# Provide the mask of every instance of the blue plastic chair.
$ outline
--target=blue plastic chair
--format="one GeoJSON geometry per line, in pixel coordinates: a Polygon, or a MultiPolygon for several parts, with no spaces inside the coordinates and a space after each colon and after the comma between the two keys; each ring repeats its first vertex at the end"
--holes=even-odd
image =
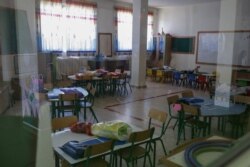
{"type": "Polygon", "coordinates": [[[179,86],[184,83],[182,82],[184,81],[182,77],[182,73],[178,71],[174,71],[173,74],[173,78],[172,85],[175,84],[179,86]]]}
{"type": "Polygon", "coordinates": [[[196,87],[196,75],[191,73],[190,73],[188,74],[187,75],[187,85],[185,86],[189,87],[194,88],[196,87]]]}

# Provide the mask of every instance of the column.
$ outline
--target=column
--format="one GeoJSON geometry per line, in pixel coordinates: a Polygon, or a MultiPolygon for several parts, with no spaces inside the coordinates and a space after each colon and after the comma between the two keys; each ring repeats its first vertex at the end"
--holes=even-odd
{"type": "Polygon", "coordinates": [[[132,55],[131,64],[132,62],[131,69],[131,85],[135,87],[141,88],[142,87],[146,87],[146,77],[145,79],[146,71],[146,60],[147,54],[146,50],[147,32],[147,25],[148,5],[148,0],[134,0],[133,3],[133,28],[132,51],[132,55]]]}

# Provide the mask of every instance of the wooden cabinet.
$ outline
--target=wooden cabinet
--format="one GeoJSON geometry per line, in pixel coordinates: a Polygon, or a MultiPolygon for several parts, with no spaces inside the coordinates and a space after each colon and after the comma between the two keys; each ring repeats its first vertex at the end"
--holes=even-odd
{"type": "Polygon", "coordinates": [[[232,82],[234,85],[243,86],[250,86],[250,71],[248,70],[233,70],[232,75],[232,82]]]}
{"type": "Polygon", "coordinates": [[[153,40],[154,46],[153,51],[147,66],[149,67],[153,67],[167,65],[169,66],[170,65],[171,57],[171,46],[172,36],[169,34],[163,35],[158,35],[154,37],[153,36],[153,40]]]}

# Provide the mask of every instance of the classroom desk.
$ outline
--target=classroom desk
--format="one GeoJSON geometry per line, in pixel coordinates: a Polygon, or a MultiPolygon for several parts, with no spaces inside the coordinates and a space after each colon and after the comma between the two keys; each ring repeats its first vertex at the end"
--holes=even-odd
{"type": "Polygon", "coordinates": [[[128,71],[124,71],[124,73],[114,72],[108,72],[104,75],[105,74],[101,75],[96,74],[90,77],[87,77],[87,79],[83,78],[77,78],[76,75],[69,75],[68,78],[69,79],[73,81],[76,86],[82,86],[80,85],[86,86],[89,81],[95,88],[96,86],[97,93],[96,91],[97,96],[100,95],[104,95],[107,90],[108,90],[109,94],[110,94],[114,95],[117,90],[117,83],[119,83],[119,80],[122,79],[124,80],[125,78],[121,78],[121,76],[125,76],[122,74],[126,74],[126,79],[127,81],[129,78],[130,72],[128,71]]]}
{"type": "MultiPolygon", "coordinates": [[[[215,104],[214,100],[205,98],[197,97],[193,97],[191,98],[180,98],[180,102],[184,102],[189,104],[199,106],[200,116],[204,117],[204,118],[206,122],[208,117],[208,120],[210,126],[211,124],[211,118],[214,117],[223,117],[233,115],[238,115],[246,111],[247,106],[242,104],[238,104],[230,103],[228,107],[219,106],[215,104]],[[192,102],[192,99],[201,99],[205,101],[199,102],[192,102]]],[[[208,133],[209,135],[210,133],[211,127],[209,126],[208,133]]]]}
{"type": "MultiPolygon", "coordinates": [[[[85,141],[97,138],[96,136],[89,136],[85,134],[81,133],[74,133],[69,130],[70,129],[65,129],[67,130],[56,132],[57,133],[52,133],[51,138],[52,136],[52,144],[55,155],[55,166],[58,167],[59,167],[59,159],[63,159],[67,161],[70,165],[71,166],[75,166],[80,163],[87,159],[86,158],[74,159],[60,149],[60,147],[69,141],[85,141]]],[[[115,144],[114,151],[129,147],[132,144],[130,143],[124,143],[126,144],[116,145],[115,144]]],[[[143,130],[143,129],[136,126],[130,124],[131,127],[132,125],[132,131],[134,132],[143,130]]],[[[156,145],[154,141],[154,145],[153,152],[154,150],[153,157],[153,164],[155,164],[155,157],[156,145]]],[[[159,136],[155,134],[153,136],[153,140],[155,140],[159,138],[159,136]]],[[[144,142],[137,143],[140,144],[145,142],[147,141],[142,141],[144,142]]]]}
{"type": "Polygon", "coordinates": [[[246,109],[246,105],[230,103],[229,106],[230,107],[225,107],[217,105],[216,105],[214,100],[206,98],[198,97],[193,97],[189,98],[180,98],[179,102],[189,103],[187,104],[199,106],[200,111],[200,115],[206,117],[220,116],[231,115],[237,115],[243,113],[246,109]],[[195,99],[203,100],[204,101],[195,102],[195,99]],[[194,101],[191,100],[194,99],[194,101]]]}

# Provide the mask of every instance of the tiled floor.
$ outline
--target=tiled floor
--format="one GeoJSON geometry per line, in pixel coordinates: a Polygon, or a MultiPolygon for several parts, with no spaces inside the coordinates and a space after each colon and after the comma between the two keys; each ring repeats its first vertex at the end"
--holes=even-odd
{"type": "MultiPolygon", "coordinates": [[[[105,96],[97,97],[95,100],[94,109],[98,117],[99,121],[106,121],[110,120],[119,119],[138,126],[143,128],[147,128],[148,122],[148,117],[147,115],[150,108],[155,108],[163,111],[168,112],[168,106],[166,101],[166,97],[170,95],[176,94],[180,94],[180,92],[188,88],[174,86],[170,83],[165,83],[153,82],[149,79],[147,82],[147,88],[143,88],[139,89],[133,88],[133,92],[124,97],[118,95],[112,96],[107,95],[105,96]]],[[[167,130],[163,138],[164,143],[168,151],[176,147],[177,129],[172,130],[174,120],[167,130]]],[[[19,115],[21,109],[19,107],[20,102],[16,102],[16,104],[10,110],[5,113],[7,115],[19,115]]],[[[164,155],[163,151],[161,147],[158,142],[157,149],[157,160],[164,155]]],[[[197,96],[204,96],[208,97],[208,93],[200,90],[194,90],[194,94],[197,96]]],[[[156,130],[155,133],[160,133],[160,126],[156,126],[156,130]]],[[[212,133],[217,133],[215,124],[213,130],[212,128],[212,133]]],[[[92,115],[88,115],[89,121],[93,120],[91,116],[92,115]]],[[[138,166],[143,166],[139,161],[138,166]]],[[[160,164],[156,166],[161,166],[160,164]]]]}

